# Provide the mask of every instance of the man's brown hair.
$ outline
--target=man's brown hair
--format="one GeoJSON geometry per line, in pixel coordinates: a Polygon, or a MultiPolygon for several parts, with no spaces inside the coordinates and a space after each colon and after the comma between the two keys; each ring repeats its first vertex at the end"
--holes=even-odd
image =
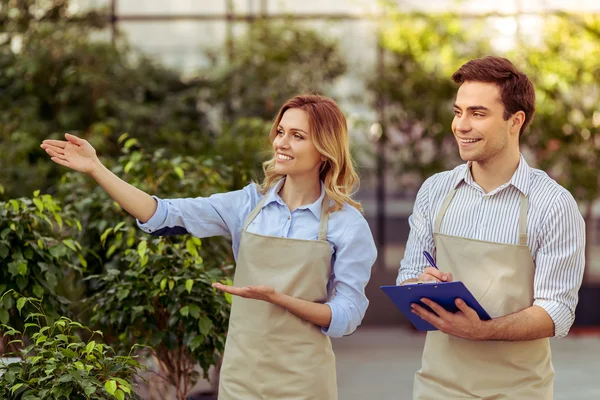
{"type": "Polygon", "coordinates": [[[508,120],[512,115],[519,111],[525,112],[525,120],[518,135],[521,136],[533,118],[535,111],[535,92],[533,84],[525,74],[517,69],[508,59],[494,56],[488,56],[482,58],[471,60],[460,67],[452,76],[454,82],[460,84],[469,81],[489,83],[495,83],[499,90],[501,103],[504,107],[504,120],[508,120]]]}

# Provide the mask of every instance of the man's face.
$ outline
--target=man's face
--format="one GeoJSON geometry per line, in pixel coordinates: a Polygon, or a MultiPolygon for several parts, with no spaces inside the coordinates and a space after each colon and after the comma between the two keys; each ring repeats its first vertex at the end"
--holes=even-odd
{"type": "Polygon", "coordinates": [[[506,122],[503,117],[504,107],[501,103],[499,88],[494,84],[470,81],[466,81],[459,87],[454,106],[454,118],[452,124],[452,130],[457,141],[461,158],[465,161],[471,161],[483,163],[502,156],[508,149],[511,136],[511,118],[506,122]]]}

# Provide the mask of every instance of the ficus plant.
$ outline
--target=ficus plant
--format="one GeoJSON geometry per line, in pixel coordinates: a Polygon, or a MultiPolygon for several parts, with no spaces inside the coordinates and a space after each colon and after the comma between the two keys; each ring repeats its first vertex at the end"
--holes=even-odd
{"type": "MultiPolygon", "coordinates": [[[[69,283],[87,264],[82,252],[82,247],[74,237],[83,228],[70,210],[65,210],[49,195],[41,195],[37,190],[31,198],[12,199],[5,202],[0,202],[0,296],[8,290],[15,290],[24,295],[44,299],[43,307],[46,314],[50,319],[63,315],[68,315],[68,297],[66,293],[69,289],[69,283]]],[[[13,296],[4,296],[0,304],[0,323],[10,325],[21,331],[24,327],[22,319],[17,312],[13,296]]],[[[1,354],[4,346],[0,346],[1,354]]]]}
{"type": "Polygon", "coordinates": [[[44,311],[41,300],[22,296],[10,290],[3,297],[16,298],[19,314],[27,303],[33,311],[24,319],[25,325],[21,332],[7,325],[2,325],[6,336],[14,338],[12,342],[20,345],[21,349],[16,353],[22,360],[7,365],[0,363],[0,398],[8,400],[67,399],[78,400],[141,399],[132,389],[132,380],[143,368],[133,356],[120,356],[109,346],[98,341],[102,339],[102,331],[93,331],[79,323],[63,316],[50,323],[44,311]],[[31,342],[27,347],[22,338],[28,336],[31,342]],[[78,332],[83,332],[88,339],[83,341],[78,332]]]}

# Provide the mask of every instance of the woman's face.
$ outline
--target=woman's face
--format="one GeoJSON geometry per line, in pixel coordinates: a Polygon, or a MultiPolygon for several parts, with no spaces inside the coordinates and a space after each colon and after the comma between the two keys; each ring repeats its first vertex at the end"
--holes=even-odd
{"type": "Polygon", "coordinates": [[[312,139],[312,133],[309,128],[309,117],[307,113],[301,109],[297,108],[293,108],[285,111],[277,128],[277,133],[273,142],[273,147],[275,154],[275,171],[277,174],[286,175],[290,177],[310,177],[314,176],[318,177],[322,160],[322,156],[316,148],[312,139]]]}

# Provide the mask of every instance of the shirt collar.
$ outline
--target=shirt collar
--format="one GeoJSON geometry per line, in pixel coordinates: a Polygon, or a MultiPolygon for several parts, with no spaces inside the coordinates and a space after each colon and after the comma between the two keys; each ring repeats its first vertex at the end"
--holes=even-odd
{"type": "MultiPolygon", "coordinates": [[[[282,205],[287,207],[287,206],[280,196],[279,193],[285,181],[285,178],[283,178],[268,192],[267,197],[263,205],[263,209],[269,204],[275,202],[282,205]]],[[[321,188],[321,192],[320,196],[314,203],[298,207],[298,209],[309,209],[320,222],[321,214],[322,204],[325,194],[325,188],[323,182],[320,182],[321,188]]]]}
{"type": "MultiPolygon", "coordinates": [[[[521,191],[525,196],[529,196],[530,186],[530,167],[521,154],[520,157],[520,161],[517,169],[506,186],[511,185],[521,191]]],[[[458,187],[460,183],[464,182],[470,185],[476,185],[471,173],[471,162],[467,162],[464,172],[457,176],[453,184],[454,189],[458,187]]]]}

